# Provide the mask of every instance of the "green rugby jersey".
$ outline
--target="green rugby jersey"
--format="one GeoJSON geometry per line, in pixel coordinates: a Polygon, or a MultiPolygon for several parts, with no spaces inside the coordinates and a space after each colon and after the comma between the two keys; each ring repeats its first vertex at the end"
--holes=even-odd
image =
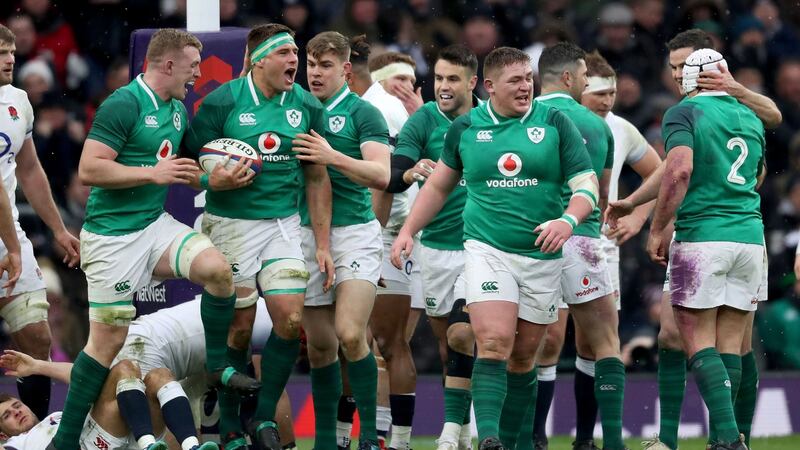
{"type": "MultiPolygon", "coordinates": [[[[416,162],[422,159],[437,161],[441,158],[446,134],[454,119],[441,111],[435,101],[431,101],[422,106],[416,113],[409,118],[398,137],[398,143],[393,155],[402,155],[416,162]]],[[[467,194],[465,181],[461,180],[447,198],[441,210],[423,230],[421,242],[428,247],[443,250],[463,250],[463,222],[462,213],[466,202],[467,194]]],[[[420,188],[424,182],[419,182],[420,188]]]]}
{"type": "MultiPolygon", "coordinates": [[[[323,103],[325,110],[325,133],[319,133],[324,135],[332,148],[354,159],[362,160],[361,145],[370,141],[388,145],[389,137],[388,127],[382,115],[378,109],[349,90],[346,83],[341,90],[323,103]]],[[[332,211],[331,226],[343,226],[366,223],[375,219],[369,188],[353,182],[338,170],[329,166],[328,170],[332,191],[332,211]]],[[[300,210],[302,226],[310,226],[310,219],[304,190],[300,191],[300,210]]]]}
{"type": "MultiPolygon", "coordinates": [[[[141,73],[129,84],[117,90],[100,105],[87,138],[101,142],[117,152],[115,161],[120,164],[133,167],[153,167],[161,160],[177,152],[187,125],[187,114],[184,105],[176,99],[165,101],[158,97],[146,84],[141,73]]],[[[92,187],[87,204],[84,229],[95,234],[115,236],[127,234],[142,230],[157,219],[163,213],[168,186],[152,184],[120,189],[92,187]]]]}
{"type": "Polygon", "coordinates": [[[207,95],[198,111],[186,136],[185,147],[196,156],[200,149],[209,141],[220,138],[234,138],[248,143],[261,154],[263,169],[251,185],[228,191],[207,191],[206,196],[206,211],[222,217],[253,220],[283,218],[297,213],[301,178],[300,162],[292,150],[292,141],[297,133],[307,133],[312,129],[324,135],[322,106],[316,98],[296,84],[288,91],[266,98],[253,82],[251,73],[246,76],[229,81],[207,95]]]}
{"type": "Polygon", "coordinates": [[[590,159],[578,129],[562,112],[543,104],[535,102],[523,117],[506,118],[494,112],[489,101],[455,120],[447,132],[441,161],[451,168],[461,171],[466,182],[467,198],[463,214],[464,226],[464,239],[475,239],[503,251],[540,259],[555,259],[561,257],[561,252],[546,254],[534,245],[538,235],[533,230],[543,222],[559,218],[565,212],[560,192],[564,183],[575,176],[592,170],[590,159]]]}
{"type": "Polygon", "coordinates": [[[757,178],[763,167],[765,142],[763,124],[752,111],[727,94],[716,92],[703,92],[682,101],[668,110],[663,118],[662,131],[667,153],[678,146],[687,146],[693,149],[693,170],[686,195],[676,214],[675,232],[677,241],[699,242],[712,241],[724,241],[764,245],[763,223],[760,211],[760,195],[756,192],[757,178]]]}
{"type": "MultiPolygon", "coordinates": [[[[599,181],[602,177],[603,169],[612,169],[614,158],[614,142],[613,135],[605,120],[573,99],[570,95],[564,92],[555,92],[537,97],[534,101],[542,103],[564,112],[577,127],[582,137],[590,157],[593,169],[599,181]]],[[[600,222],[601,212],[598,205],[588,217],[573,230],[573,235],[600,238],[600,232],[601,226],[600,222]]],[[[566,183],[561,191],[564,208],[566,208],[572,196],[572,191],[566,183]]]]}

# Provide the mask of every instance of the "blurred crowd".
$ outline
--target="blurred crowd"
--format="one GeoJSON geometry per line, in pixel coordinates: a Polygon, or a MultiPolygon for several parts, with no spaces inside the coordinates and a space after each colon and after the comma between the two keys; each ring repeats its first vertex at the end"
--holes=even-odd
{"type": "MultiPolygon", "coordinates": [[[[770,302],[759,311],[756,349],[760,348],[769,368],[800,368],[800,355],[790,355],[792,346],[800,349],[800,329],[792,321],[800,321],[800,292],[793,273],[795,249],[800,241],[800,9],[795,0],[637,0],[633,1],[525,0],[220,0],[221,25],[246,27],[267,21],[282,22],[295,30],[300,48],[318,32],[332,28],[348,36],[366,34],[374,47],[407,53],[415,59],[418,83],[426,100],[433,99],[433,62],[439,49],[451,43],[462,42],[476,53],[480,62],[496,46],[509,45],[526,50],[536,63],[543,48],[564,39],[575,42],[587,50],[598,49],[618,73],[616,113],[630,120],[663,156],[660,125],[663,113],[681,97],[669,72],[665,42],[679,31],[694,27],[707,31],[727,60],[734,78],[750,89],[773,97],[784,116],[781,127],[767,131],[767,160],[770,177],[760,191],[770,260],[770,302]]],[[[26,90],[36,113],[34,142],[67,226],[77,235],[82,224],[88,191],[75,176],[82,146],[96,108],[109,94],[129,81],[128,53],[130,32],[138,28],[185,27],[187,0],[5,0],[0,3],[0,20],[16,34],[15,85],[26,90]]],[[[622,247],[622,290],[621,335],[630,369],[654,369],[653,353],[664,270],[648,261],[644,251],[646,231],[622,247]]],[[[48,285],[56,360],[71,359],[84,344],[87,331],[85,282],[80,271],[65,268],[43,224],[19,196],[22,225],[32,240],[48,285]]],[[[438,373],[438,358],[432,337],[423,328],[413,343],[419,372],[438,373]]],[[[621,196],[636,186],[639,179],[631,172],[624,172],[620,184],[621,196]]],[[[306,84],[302,52],[297,82],[306,84]]],[[[566,364],[573,360],[567,349],[562,356],[566,364]]]]}

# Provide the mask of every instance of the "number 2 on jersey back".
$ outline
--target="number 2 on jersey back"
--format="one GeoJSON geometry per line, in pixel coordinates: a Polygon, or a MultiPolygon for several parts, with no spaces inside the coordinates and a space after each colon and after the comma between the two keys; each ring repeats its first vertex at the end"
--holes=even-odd
{"type": "Polygon", "coordinates": [[[728,181],[735,184],[744,185],[746,181],[745,178],[738,174],[738,170],[746,160],[748,153],[748,148],[746,143],[741,137],[734,137],[727,142],[727,150],[734,150],[737,146],[740,150],[740,153],[737,159],[735,160],[727,177],[728,181]]]}

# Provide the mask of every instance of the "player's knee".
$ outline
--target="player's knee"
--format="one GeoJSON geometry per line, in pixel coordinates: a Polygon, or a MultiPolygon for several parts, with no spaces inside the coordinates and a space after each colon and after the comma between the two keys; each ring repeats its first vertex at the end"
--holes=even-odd
{"type": "Polygon", "coordinates": [[[257,276],[258,283],[261,288],[264,295],[297,294],[303,294],[305,291],[310,274],[306,268],[305,261],[292,258],[285,258],[273,262],[262,269],[257,276]]]}
{"type": "Polygon", "coordinates": [[[678,330],[670,327],[662,326],[659,331],[658,338],[658,344],[659,348],[666,349],[682,350],[682,344],[680,336],[678,330]]]}
{"type": "Polygon", "coordinates": [[[168,368],[157,368],[148,372],[144,379],[146,390],[149,394],[154,395],[158,392],[159,389],[168,383],[175,380],[173,373],[168,368]]]}
{"type": "Polygon", "coordinates": [[[513,336],[509,337],[504,334],[493,332],[489,332],[477,339],[479,352],[486,357],[490,357],[494,359],[506,359],[509,354],[513,344],[513,336]]]}
{"type": "Polygon", "coordinates": [[[534,364],[534,358],[535,354],[512,354],[509,358],[507,367],[508,371],[516,373],[525,373],[529,372],[533,370],[534,364]]]}
{"type": "Polygon", "coordinates": [[[474,357],[471,355],[464,352],[460,352],[454,349],[448,349],[447,362],[447,376],[471,379],[474,362],[474,357]]]}
{"type": "Polygon", "coordinates": [[[111,369],[109,376],[110,377],[116,380],[120,380],[126,378],[141,378],[141,372],[139,367],[136,363],[131,360],[127,359],[123,359],[116,364],[111,369]]]}
{"type": "Polygon", "coordinates": [[[208,263],[200,275],[204,285],[208,285],[215,286],[220,289],[226,289],[232,286],[233,282],[233,276],[230,266],[221,254],[215,252],[212,257],[210,254],[208,263]]]}
{"type": "Polygon", "coordinates": [[[463,354],[472,354],[474,349],[474,336],[471,327],[467,324],[457,324],[449,326],[447,333],[447,344],[448,348],[463,354]]]}
{"type": "Polygon", "coordinates": [[[295,339],[299,337],[302,324],[302,312],[298,311],[292,311],[285,315],[285,319],[278,322],[272,323],[275,330],[280,337],[287,339],[295,339]]]}
{"type": "Polygon", "coordinates": [[[366,345],[366,335],[364,330],[356,329],[359,327],[351,326],[337,332],[338,338],[343,350],[346,354],[354,352],[359,348],[366,345]]]}

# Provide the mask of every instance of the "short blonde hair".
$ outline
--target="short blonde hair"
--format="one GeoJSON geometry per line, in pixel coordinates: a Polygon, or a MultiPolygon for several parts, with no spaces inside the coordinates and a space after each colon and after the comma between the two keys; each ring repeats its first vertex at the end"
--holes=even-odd
{"type": "Polygon", "coordinates": [[[156,61],[162,59],[165,55],[175,52],[182,52],[185,46],[197,47],[198,51],[202,51],[203,46],[197,37],[185,31],[176,29],[158,29],[152,36],[148,45],[146,55],[146,59],[150,61],[156,61]]]}

